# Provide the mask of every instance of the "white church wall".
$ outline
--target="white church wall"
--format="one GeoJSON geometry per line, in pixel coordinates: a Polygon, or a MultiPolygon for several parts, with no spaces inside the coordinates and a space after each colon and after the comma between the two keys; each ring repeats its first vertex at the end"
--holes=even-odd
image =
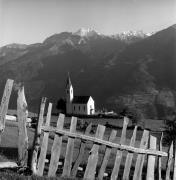
{"type": "Polygon", "coordinates": [[[78,114],[87,115],[87,104],[72,104],[72,110],[73,114],[78,114]]]}

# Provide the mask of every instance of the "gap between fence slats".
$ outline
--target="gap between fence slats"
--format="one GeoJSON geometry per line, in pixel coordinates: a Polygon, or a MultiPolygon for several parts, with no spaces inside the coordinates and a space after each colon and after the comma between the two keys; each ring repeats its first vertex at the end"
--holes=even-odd
{"type": "MultiPolygon", "coordinates": [[[[81,142],[81,146],[80,149],[79,154],[75,162],[71,172],[71,177],[75,177],[77,173],[78,169],[79,166],[83,158],[85,150],[86,145],[86,141],[82,141],[84,142],[81,142]]],[[[92,123],[90,123],[86,129],[85,134],[85,135],[89,135],[92,127],[92,123]]]]}
{"type": "MultiPolygon", "coordinates": [[[[102,180],[104,175],[105,170],[108,163],[109,158],[111,153],[112,148],[110,147],[106,147],[105,153],[101,167],[98,174],[98,180],[102,180]]],[[[112,130],[111,135],[110,133],[109,141],[112,142],[113,142],[116,137],[117,133],[117,131],[116,130],[112,130]]]]}

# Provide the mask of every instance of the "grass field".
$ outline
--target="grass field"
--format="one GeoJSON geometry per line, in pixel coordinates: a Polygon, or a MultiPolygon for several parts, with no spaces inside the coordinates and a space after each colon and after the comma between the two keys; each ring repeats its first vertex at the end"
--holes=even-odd
{"type": "MultiPolygon", "coordinates": [[[[18,153],[17,148],[18,144],[18,133],[17,122],[13,122],[7,121],[5,130],[3,134],[2,139],[0,151],[0,162],[9,160],[13,161],[17,161],[17,157],[18,153]]],[[[147,128],[149,128],[153,131],[150,133],[157,137],[160,137],[161,132],[160,131],[163,126],[163,122],[161,121],[148,120],[146,123],[147,128]]],[[[104,124],[107,122],[110,124],[116,125],[117,126],[122,127],[123,123],[123,120],[109,119],[85,119],[88,123],[92,122],[94,124],[104,124]]],[[[86,150],[82,163],[83,165],[87,163],[88,155],[89,157],[89,152],[93,144],[91,142],[86,145],[86,150]]],[[[32,146],[34,135],[34,129],[28,127],[29,147],[30,149],[32,146]]],[[[80,144],[80,140],[76,139],[75,142],[75,147],[73,161],[77,158],[79,151],[80,144]]],[[[109,168],[113,166],[115,160],[116,150],[112,148],[112,151],[108,165],[109,168]]],[[[61,154],[61,160],[63,160],[65,155],[67,142],[67,137],[63,137],[63,144],[61,154]]],[[[100,165],[103,159],[104,152],[105,148],[105,146],[101,146],[99,151],[100,153],[98,164],[98,166],[100,165]]],[[[52,146],[53,140],[53,135],[51,134],[48,145],[48,158],[50,155],[50,151],[52,146]]],[[[140,141],[142,135],[142,131],[138,131],[137,136],[136,147],[139,147],[140,141]]],[[[129,144],[131,136],[133,131],[131,130],[127,130],[127,139],[126,144],[129,144]]],[[[117,136],[114,142],[119,143],[121,134],[121,130],[119,128],[117,131],[117,136]]],[[[107,140],[111,131],[111,129],[107,128],[106,129],[104,139],[107,140]]],[[[54,116],[52,116],[51,123],[51,125],[55,126],[58,117],[54,116]]],[[[122,165],[124,165],[126,154],[126,152],[123,153],[122,165]]],[[[166,158],[163,158],[162,167],[165,168],[166,162],[166,158]]],[[[70,123],[70,118],[66,118],[65,123],[68,124],[70,123]]],[[[135,164],[136,154],[134,154],[133,166],[135,164]]],[[[167,147],[164,147],[164,151],[167,151],[167,147]]],[[[94,133],[90,135],[94,136],[94,133]]]]}

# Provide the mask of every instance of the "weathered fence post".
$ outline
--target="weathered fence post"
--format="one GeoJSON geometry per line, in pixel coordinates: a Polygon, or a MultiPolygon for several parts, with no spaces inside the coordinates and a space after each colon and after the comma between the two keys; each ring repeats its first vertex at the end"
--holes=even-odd
{"type": "Polygon", "coordinates": [[[3,131],[5,127],[5,120],[8,108],[9,101],[13,85],[13,83],[14,81],[10,79],[8,79],[6,83],[3,95],[1,102],[0,109],[0,143],[1,141],[1,134],[3,131]]]}
{"type": "MultiPolygon", "coordinates": [[[[133,177],[133,180],[141,180],[142,178],[142,171],[145,158],[145,154],[138,154],[137,160],[136,162],[135,169],[133,177]]],[[[149,131],[145,130],[143,132],[142,140],[141,138],[140,148],[142,149],[146,149],[148,145],[149,131]]]]}
{"type": "MultiPolygon", "coordinates": [[[[55,133],[55,135],[53,145],[51,151],[51,155],[49,168],[48,175],[49,177],[53,176],[51,177],[55,176],[58,166],[60,156],[62,145],[62,136],[58,134],[55,133]]],[[[64,114],[60,114],[57,122],[57,129],[62,130],[64,125],[64,120],[65,116],[64,114]]]]}
{"type": "MultiPolygon", "coordinates": [[[[147,172],[147,180],[154,180],[155,178],[155,172],[154,174],[155,170],[155,160],[156,156],[149,155],[148,157],[147,172]]],[[[151,135],[150,136],[150,149],[155,150],[156,150],[156,146],[157,138],[151,135]]]]}
{"type": "MultiPolygon", "coordinates": [[[[87,166],[84,174],[84,179],[93,180],[95,178],[96,168],[98,161],[98,156],[99,144],[94,144],[90,152],[90,154],[88,160],[87,166]]],[[[105,128],[105,127],[106,126],[98,125],[97,130],[95,136],[96,137],[94,138],[103,139],[105,128]]]]}
{"type": "Polygon", "coordinates": [[[171,166],[173,158],[173,140],[172,142],[169,149],[168,157],[166,169],[166,175],[165,180],[170,180],[170,176],[171,166]]]}
{"type": "Polygon", "coordinates": [[[38,155],[38,153],[40,146],[40,139],[41,131],[41,127],[43,124],[43,119],[45,107],[46,102],[46,98],[44,96],[41,101],[40,110],[38,120],[36,129],[35,134],[33,147],[33,151],[31,163],[31,167],[33,174],[36,174],[37,172],[38,155]]]}
{"type": "Polygon", "coordinates": [[[27,120],[28,114],[27,104],[24,92],[24,86],[20,87],[19,87],[18,91],[17,106],[17,110],[18,128],[18,160],[19,166],[23,167],[27,167],[28,157],[28,140],[26,124],[27,120]]]}
{"type": "MultiPolygon", "coordinates": [[[[65,157],[64,166],[62,176],[65,177],[69,177],[71,172],[72,162],[73,158],[74,146],[74,139],[76,138],[73,138],[69,137],[68,140],[66,152],[65,157]]],[[[71,122],[70,131],[71,133],[75,133],[76,131],[77,119],[76,117],[72,117],[71,122]]]]}
{"type": "MultiPolygon", "coordinates": [[[[157,168],[157,172],[158,180],[162,180],[161,172],[162,170],[162,156],[160,156],[158,157],[157,168]]],[[[163,132],[162,132],[159,144],[159,151],[162,151],[162,144],[163,136],[163,132]]]]}
{"type": "MultiPolygon", "coordinates": [[[[122,156],[123,151],[119,150],[117,150],[115,162],[114,167],[112,171],[111,178],[111,180],[116,180],[118,177],[119,172],[120,168],[120,167],[122,156]]],[[[127,126],[129,122],[129,119],[126,117],[124,117],[124,120],[122,132],[120,142],[120,144],[124,144],[126,140],[126,134],[127,126]]]]}
{"type": "MultiPolygon", "coordinates": [[[[129,179],[131,164],[132,164],[133,154],[135,153],[128,152],[126,159],[124,170],[123,175],[123,180],[128,180],[129,179]]],[[[136,136],[137,130],[137,126],[135,126],[132,137],[130,142],[130,146],[134,147],[135,146],[136,136]]]]}
{"type": "Polygon", "coordinates": [[[174,140],[174,166],[173,179],[174,180],[176,179],[176,140],[174,140]]]}
{"type": "MultiPolygon", "coordinates": [[[[35,173],[39,176],[42,176],[43,174],[45,162],[46,155],[47,153],[48,141],[49,135],[49,131],[45,131],[47,132],[44,132],[43,139],[42,143],[41,148],[40,154],[37,167],[37,173],[35,173]]],[[[48,108],[48,110],[46,120],[45,126],[47,126],[47,128],[50,124],[51,117],[52,107],[52,103],[49,103],[48,108]]]]}

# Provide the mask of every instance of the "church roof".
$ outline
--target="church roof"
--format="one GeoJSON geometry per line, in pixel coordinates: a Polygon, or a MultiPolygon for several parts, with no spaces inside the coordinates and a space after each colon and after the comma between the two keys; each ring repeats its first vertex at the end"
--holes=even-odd
{"type": "Polygon", "coordinates": [[[88,100],[89,100],[90,96],[74,96],[73,101],[72,103],[75,104],[87,104],[88,100]]]}

